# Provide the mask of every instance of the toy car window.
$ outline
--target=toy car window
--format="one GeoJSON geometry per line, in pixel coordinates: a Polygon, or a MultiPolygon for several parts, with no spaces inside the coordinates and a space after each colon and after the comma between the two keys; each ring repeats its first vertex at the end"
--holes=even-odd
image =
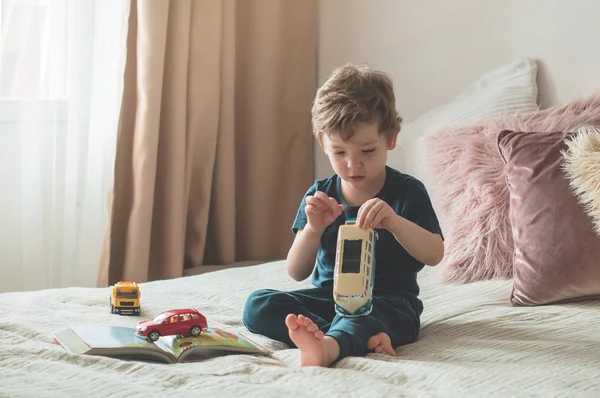
{"type": "Polygon", "coordinates": [[[181,317],[181,321],[189,321],[191,319],[191,315],[189,314],[182,314],[181,317]]]}
{"type": "Polygon", "coordinates": [[[345,240],[344,243],[343,255],[342,264],[342,273],[360,273],[361,258],[362,244],[362,240],[358,239],[359,240],[345,240]]]}
{"type": "Polygon", "coordinates": [[[152,320],[156,323],[161,323],[166,319],[166,315],[164,314],[160,314],[152,320]]]}
{"type": "Polygon", "coordinates": [[[137,298],[138,296],[138,292],[136,291],[130,292],[132,291],[123,291],[117,290],[116,297],[119,298],[137,298]]]}
{"type": "Polygon", "coordinates": [[[176,315],[172,316],[170,319],[170,323],[174,323],[178,322],[178,316],[176,315]]]}
{"type": "Polygon", "coordinates": [[[199,316],[196,314],[192,313],[191,315],[193,319],[199,319],[199,316]]]}

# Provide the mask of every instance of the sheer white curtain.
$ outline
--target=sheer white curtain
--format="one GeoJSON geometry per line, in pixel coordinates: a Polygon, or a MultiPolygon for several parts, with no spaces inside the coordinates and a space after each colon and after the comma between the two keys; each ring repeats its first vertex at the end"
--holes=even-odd
{"type": "Polygon", "coordinates": [[[71,286],[95,286],[100,254],[107,221],[107,196],[113,173],[115,145],[122,90],[129,0],[0,0],[0,187],[0,292],[71,286]]]}

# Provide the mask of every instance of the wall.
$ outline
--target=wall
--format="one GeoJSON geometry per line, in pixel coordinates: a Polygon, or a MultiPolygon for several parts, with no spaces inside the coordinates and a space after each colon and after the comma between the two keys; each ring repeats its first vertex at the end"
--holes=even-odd
{"type": "MultiPolygon", "coordinates": [[[[421,0],[320,0],[319,43],[319,84],[323,83],[333,68],[348,62],[366,63],[389,72],[394,79],[399,111],[406,121],[410,121],[425,111],[450,99],[471,81],[491,69],[530,56],[540,61],[539,85],[541,106],[545,107],[564,102],[600,89],[600,48],[597,44],[600,28],[597,18],[600,13],[600,1],[594,0],[421,0]]],[[[315,145],[316,178],[328,176],[332,171],[320,147],[315,145]]]]}

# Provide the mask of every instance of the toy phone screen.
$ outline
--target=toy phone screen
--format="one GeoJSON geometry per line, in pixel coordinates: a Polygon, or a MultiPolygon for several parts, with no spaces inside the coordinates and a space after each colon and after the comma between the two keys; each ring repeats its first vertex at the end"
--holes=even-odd
{"type": "Polygon", "coordinates": [[[342,273],[359,273],[360,271],[362,248],[362,240],[345,240],[344,243],[342,263],[342,273]]]}

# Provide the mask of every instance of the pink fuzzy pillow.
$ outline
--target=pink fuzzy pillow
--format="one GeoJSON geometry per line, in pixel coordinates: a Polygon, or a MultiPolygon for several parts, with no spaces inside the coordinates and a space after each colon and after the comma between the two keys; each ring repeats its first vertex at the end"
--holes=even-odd
{"type": "Polygon", "coordinates": [[[498,135],[502,130],[547,132],[564,131],[575,131],[583,125],[600,126],[600,93],[590,97],[572,102],[562,106],[524,114],[518,114],[490,120],[485,120],[474,126],[442,129],[427,140],[427,161],[433,202],[445,236],[446,254],[441,264],[444,282],[466,283],[497,278],[512,278],[513,239],[508,215],[509,203],[509,194],[506,182],[506,167],[498,151],[497,142],[498,135]]]}

